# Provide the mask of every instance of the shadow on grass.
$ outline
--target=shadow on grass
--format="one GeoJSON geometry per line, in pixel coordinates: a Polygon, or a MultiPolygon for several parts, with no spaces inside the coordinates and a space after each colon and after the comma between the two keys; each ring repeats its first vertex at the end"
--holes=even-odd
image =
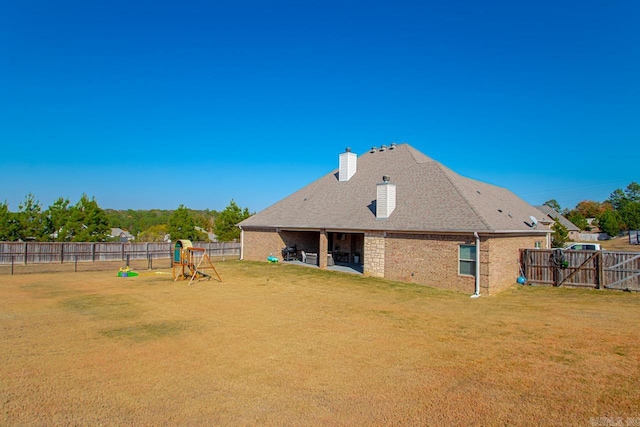
{"type": "Polygon", "coordinates": [[[159,322],[136,325],[129,326],[106,330],[100,332],[106,337],[115,339],[120,338],[130,339],[136,342],[141,342],[175,336],[188,328],[184,322],[176,321],[165,321],[163,322],[159,322]]]}

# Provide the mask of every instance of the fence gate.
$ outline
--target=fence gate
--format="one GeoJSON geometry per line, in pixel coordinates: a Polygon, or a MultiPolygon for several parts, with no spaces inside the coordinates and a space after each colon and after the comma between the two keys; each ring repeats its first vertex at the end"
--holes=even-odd
{"type": "Polygon", "coordinates": [[[522,271],[529,283],[545,285],[627,290],[640,291],[640,253],[600,251],[595,251],[528,249],[521,249],[521,263],[522,271]]]}
{"type": "Polygon", "coordinates": [[[640,253],[603,252],[604,262],[604,287],[612,289],[640,291],[640,253]]]}

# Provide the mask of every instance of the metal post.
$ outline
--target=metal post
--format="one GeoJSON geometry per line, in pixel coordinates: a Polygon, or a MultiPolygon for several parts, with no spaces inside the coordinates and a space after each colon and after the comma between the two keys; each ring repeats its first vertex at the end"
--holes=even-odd
{"type": "Polygon", "coordinates": [[[126,257],[126,266],[129,266],[130,264],[130,254],[127,254],[126,257]]]}
{"type": "Polygon", "coordinates": [[[11,275],[15,274],[14,273],[14,264],[15,256],[13,255],[11,255],[11,275]]]}
{"type": "Polygon", "coordinates": [[[27,264],[28,250],[28,245],[25,241],[24,248],[24,262],[25,266],[27,264]]]}
{"type": "Polygon", "coordinates": [[[74,272],[78,272],[77,271],[78,255],[75,255],[74,258],[75,258],[74,265],[74,272]]]}
{"type": "Polygon", "coordinates": [[[63,264],[64,258],[64,243],[60,243],[60,263],[63,264]]]}

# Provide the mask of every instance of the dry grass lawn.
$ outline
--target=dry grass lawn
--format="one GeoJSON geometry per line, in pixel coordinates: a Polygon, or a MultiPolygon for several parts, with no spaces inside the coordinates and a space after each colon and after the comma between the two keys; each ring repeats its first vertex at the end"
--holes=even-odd
{"type": "Polygon", "coordinates": [[[629,252],[640,252],[640,245],[632,245],[629,243],[629,239],[628,235],[623,237],[619,237],[609,240],[601,241],[599,242],[604,250],[612,251],[629,252]]]}
{"type": "Polygon", "coordinates": [[[229,261],[216,263],[224,282],[205,281],[189,286],[184,282],[174,282],[168,272],[142,272],[138,278],[117,278],[116,271],[9,275],[0,276],[0,359],[0,425],[548,425],[600,425],[604,416],[640,422],[640,294],[610,291],[514,287],[498,295],[472,300],[468,295],[362,277],[284,265],[229,261]]]}

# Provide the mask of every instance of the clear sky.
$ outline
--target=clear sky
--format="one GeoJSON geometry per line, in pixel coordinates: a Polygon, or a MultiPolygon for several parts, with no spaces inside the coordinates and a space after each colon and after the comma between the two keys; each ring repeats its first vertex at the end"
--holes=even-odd
{"type": "Polygon", "coordinates": [[[257,212],[338,167],[338,155],[348,146],[361,155],[372,146],[404,141],[462,175],[506,187],[533,205],[554,198],[570,209],[583,199],[602,201],[614,190],[640,178],[640,1],[425,1],[272,0],[178,1],[94,0],[86,1],[0,0],[0,201],[7,201],[13,211],[29,192],[46,207],[62,196],[76,204],[83,192],[95,198],[103,209],[175,209],[181,204],[193,209],[223,209],[232,198],[241,206],[257,212]]]}

